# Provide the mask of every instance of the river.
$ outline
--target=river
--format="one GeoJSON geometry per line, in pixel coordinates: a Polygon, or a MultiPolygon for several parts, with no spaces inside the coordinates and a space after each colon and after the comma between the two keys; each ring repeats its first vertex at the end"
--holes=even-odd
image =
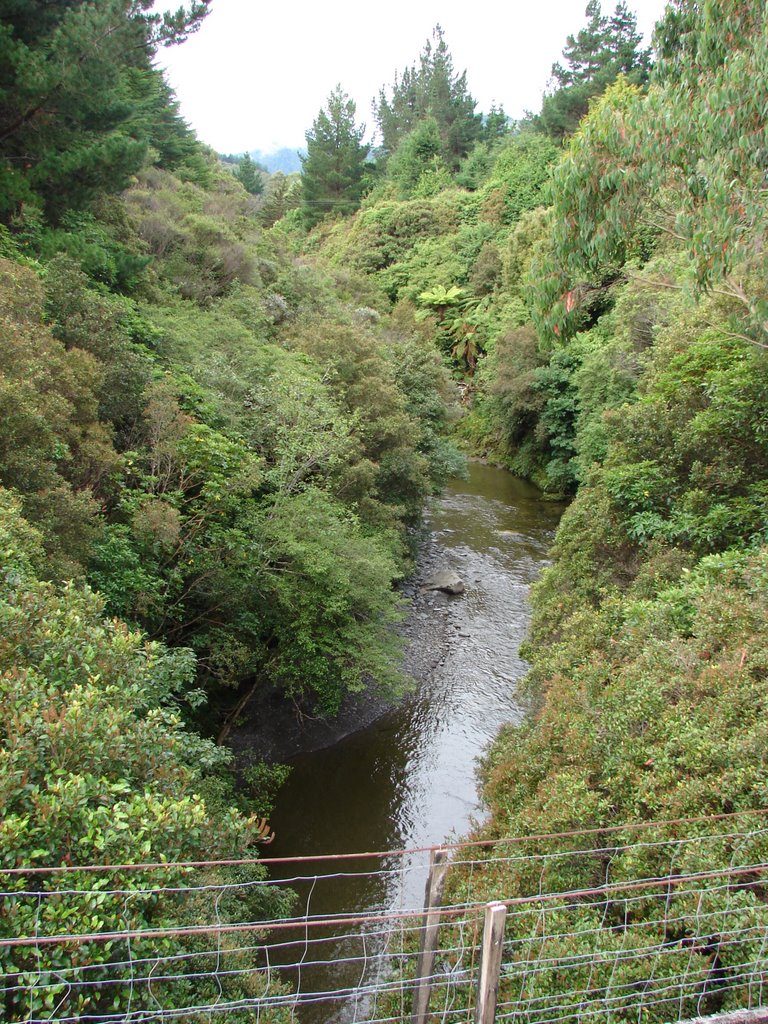
{"type": "MultiPolygon", "coordinates": [[[[461,834],[482,811],[476,787],[476,762],[503,723],[519,720],[521,713],[515,687],[527,669],[518,652],[529,622],[528,590],[544,565],[562,507],[543,502],[537,489],[501,470],[473,462],[468,480],[453,481],[431,510],[428,521],[430,562],[455,570],[466,583],[466,592],[458,597],[416,589],[407,631],[410,645],[408,666],[417,678],[414,692],[371,724],[328,747],[293,758],[291,778],[281,790],[271,821],[277,837],[267,856],[286,857],[423,847],[438,844],[452,834],[461,834]]],[[[397,893],[385,877],[346,877],[312,895],[312,913],[352,912],[374,906],[421,906],[425,875],[424,858],[413,857],[414,871],[401,875],[397,893]]],[[[329,1015],[305,1019],[330,1020],[329,1015]]]]}

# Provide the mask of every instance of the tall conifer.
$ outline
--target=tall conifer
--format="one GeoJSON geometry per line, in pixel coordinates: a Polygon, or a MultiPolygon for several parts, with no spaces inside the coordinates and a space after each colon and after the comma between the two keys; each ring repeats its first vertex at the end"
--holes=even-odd
{"type": "Polygon", "coordinates": [[[151,12],[152,0],[100,0],[99,4],[77,0],[60,0],[56,3],[30,0],[23,3],[5,4],[0,25],[0,219],[11,220],[22,202],[42,202],[49,219],[59,220],[70,210],[84,207],[100,193],[120,191],[142,165],[151,146],[157,149],[170,167],[194,146],[187,128],[172,106],[172,96],[151,61],[158,47],[182,41],[201,23],[210,0],[197,0],[164,15],[151,12]],[[166,125],[159,132],[155,112],[162,107],[166,125]]]}
{"type": "Polygon", "coordinates": [[[557,88],[544,98],[541,114],[535,119],[535,125],[553,137],[560,138],[573,132],[588,109],[590,99],[601,94],[622,73],[630,83],[643,86],[647,83],[651,65],[650,50],[641,48],[642,37],[637,30],[637,17],[627,7],[624,0],[620,0],[611,16],[603,15],[599,0],[590,0],[585,11],[587,25],[575,35],[569,35],[563,52],[564,64],[555,63],[552,68],[552,79],[557,88]]]}
{"type": "Polygon", "coordinates": [[[432,39],[427,41],[419,59],[419,65],[406,68],[400,77],[396,76],[390,99],[383,88],[375,105],[375,114],[382,137],[382,149],[387,156],[391,155],[414,128],[432,117],[437,124],[442,146],[441,156],[447,165],[455,169],[482,134],[482,116],[475,113],[476,102],[469,92],[465,72],[457,75],[441,26],[436,25],[432,39]]]}
{"type": "Polygon", "coordinates": [[[321,109],[310,130],[306,132],[307,155],[302,158],[302,199],[303,217],[307,226],[312,226],[329,213],[350,214],[358,207],[363,191],[363,179],[368,148],[362,141],[366,125],[356,126],[355,121],[356,105],[338,84],[329,96],[326,107],[321,109]]]}

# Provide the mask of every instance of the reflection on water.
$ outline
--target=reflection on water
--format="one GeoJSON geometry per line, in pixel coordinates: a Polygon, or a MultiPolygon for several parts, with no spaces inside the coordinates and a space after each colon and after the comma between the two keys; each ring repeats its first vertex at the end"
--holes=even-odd
{"type": "MultiPolygon", "coordinates": [[[[446,566],[456,570],[466,583],[466,594],[431,605],[430,614],[446,615],[451,639],[444,660],[418,682],[417,691],[395,710],[332,747],[296,758],[271,821],[278,835],[269,856],[290,856],[428,847],[466,829],[472,816],[480,813],[475,780],[476,760],[504,722],[519,720],[520,711],[515,698],[515,685],[526,669],[517,652],[528,626],[528,588],[543,566],[561,508],[541,502],[538,491],[499,469],[473,464],[469,480],[454,482],[432,512],[430,526],[445,553],[446,566]]],[[[416,854],[405,873],[381,865],[382,873],[373,878],[359,874],[370,870],[370,862],[347,862],[342,875],[311,894],[311,913],[336,913],[381,906],[420,907],[423,897],[426,857],[416,854]]],[[[328,1014],[305,1019],[331,1020],[328,1014]]]]}

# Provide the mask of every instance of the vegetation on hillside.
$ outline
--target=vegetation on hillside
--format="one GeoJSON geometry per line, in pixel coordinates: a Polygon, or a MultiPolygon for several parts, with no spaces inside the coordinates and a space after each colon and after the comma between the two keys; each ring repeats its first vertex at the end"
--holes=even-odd
{"type": "MultiPolygon", "coordinates": [[[[259,170],[243,158],[233,172],[193,137],[152,58],[159,46],[181,42],[204,18],[206,3],[159,16],[146,1],[21,3],[4,12],[0,34],[0,313],[4,341],[0,362],[0,525],[3,585],[0,606],[0,764],[3,780],[0,869],[256,857],[274,780],[262,769],[234,788],[230,754],[213,739],[226,736],[249,698],[277,690],[303,714],[334,714],[345,694],[375,686],[390,694],[402,692],[399,579],[409,570],[423,502],[463,461],[446,436],[452,405],[451,384],[438,354],[411,323],[392,320],[381,293],[355,272],[321,266],[298,252],[297,230],[279,222],[297,202],[291,184],[274,174],[260,196],[259,170]]],[[[33,922],[13,893],[41,880],[4,874],[1,935],[172,926],[188,913],[173,896],[135,896],[129,921],[125,895],[45,900],[48,910],[33,922]]],[[[124,1010],[131,991],[92,974],[88,985],[32,986],[30,953],[6,947],[0,955],[7,986],[2,1016],[11,1022],[56,1011],[72,1017],[124,1010]]],[[[234,878],[170,867],[160,873],[107,871],[104,892],[234,878]]],[[[132,1010],[206,997],[203,979],[194,989],[135,993],[132,1010]]],[[[289,896],[273,888],[249,907],[220,910],[266,920],[287,911],[289,896]]],[[[88,874],[41,876],[45,888],[90,889],[88,874]]],[[[88,967],[121,957],[114,944],[85,949],[88,967]]],[[[179,955],[195,943],[168,937],[162,952],[179,955]]],[[[236,970],[226,994],[236,1000],[242,993],[236,970]]]]}
{"type": "MultiPolygon", "coordinates": [[[[196,689],[193,654],[148,639],[117,620],[105,618],[104,600],[84,586],[57,587],[38,578],[47,561],[40,534],[23,519],[19,500],[3,489],[0,531],[3,559],[0,607],[0,802],[0,875],[3,881],[1,936],[45,936],[182,927],[207,920],[205,904],[173,896],[174,889],[202,882],[221,885],[239,878],[234,868],[193,873],[176,862],[257,857],[262,825],[256,815],[238,810],[223,774],[231,758],[227,750],[185,728],[179,707],[203,697],[196,689]],[[75,866],[159,863],[153,871],[115,867],[96,876],[75,866]],[[33,869],[61,864],[70,868],[66,874],[36,875],[33,869]],[[22,894],[41,888],[57,895],[34,901],[22,894]],[[24,872],[11,875],[2,872],[24,867],[24,872]]],[[[188,981],[158,979],[158,986],[131,984],[137,957],[182,956],[204,948],[197,939],[174,937],[41,947],[4,946],[1,951],[3,1020],[72,1018],[178,1006],[193,993],[196,999],[221,997],[222,988],[204,975],[192,990],[188,981]]],[[[267,893],[250,891],[249,919],[266,920],[284,915],[292,904],[289,895],[271,887],[267,893]]],[[[223,983],[230,998],[255,994],[235,976],[223,983]]],[[[245,908],[224,905],[223,918],[241,919],[245,908]]],[[[250,877],[263,878],[266,873],[255,864],[250,877]]]]}
{"type": "MultiPolygon", "coordinates": [[[[227,735],[249,698],[277,688],[303,712],[333,713],[350,690],[401,689],[396,581],[407,573],[422,504],[462,462],[449,437],[457,381],[464,396],[462,443],[572,501],[558,532],[551,566],[537,586],[529,641],[531,717],[503,733],[484,761],[481,780],[491,816],[482,836],[520,835],[764,807],[768,782],[765,750],[768,308],[765,244],[766,20],[757,0],[675,1],[656,31],[654,68],[623,3],[608,17],[592,0],[585,29],[570,37],[541,112],[514,126],[499,108],[481,116],[440,30],[375,104],[381,147],[371,153],[340,85],[309,130],[302,178],[263,174],[245,157],[232,169],[194,139],[151,58],[201,25],[206,2],[160,17],[145,0],[30,2],[2,14],[0,78],[0,545],[4,586],[0,612],[0,758],[5,816],[0,827],[0,867],[226,856],[254,850],[269,792],[234,794],[226,751],[209,737],[227,735]]],[[[4,972],[21,980],[5,999],[7,1020],[41,1015],[22,954],[5,950],[4,972]]],[[[43,930],[92,927],[95,907],[53,903],[43,930]]],[[[585,953],[614,939],[583,904],[585,953]]],[[[175,907],[134,902],[138,923],[173,923],[175,907]]],[[[95,1013],[112,994],[97,987],[68,1014],[95,1013]]],[[[8,935],[27,926],[7,895],[1,929],[8,935]]],[[[122,910],[100,902],[98,927],[113,928],[122,910]]],[[[475,893],[500,884],[497,869],[474,876],[475,893]]],[[[524,893],[531,880],[508,873],[504,895],[524,893]]],[[[260,915],[281,914],[288,898],[276,891],[260,915]]],[[[616,856],[611,870],[654,872],[616,856]]],[[[139,876],[116,876],[114,889],[141,885],[139,876]]],[[[696,970],[715,969],[702,946],[696,970]]],[[[744,915],[759,892],[744,889],[744,915]]]]}
{"type": "MultiPolygon", "coordinates": [[[[587,29],[569,38],[554,89],[539,115],[489,141],[478,142],[456,172],[437,160],[437,134],[427,115],[413,131],[421,145],[390,155],[387,171],[351,222],[327,226],[316,242],[328,259],[353,266],[381,284],[400,318],[415,313],[465,385],[470,408],[459,428],[468,444],[540,483],[550,494],[574,496],[557,534],[551,566],[533,592],[534,621],[528,643],[530,716],[523,725],[506,729],[485,757],[480,778],[491,818],[475,837],[498,839],[764,808],[768,783],[765,720],[768,475],[764,152],[768,23],[762,5],[746,0],[703,5],[677,0],[657,28],[654,70],[622,5],[610,19],[590,3],[587,29]],[[551,139],[565,135],[561,151],[551,139]]],[[[675,927],[648,926],[642,905],[633,910],[632,927],[642,927],[642,946],[664,943],[664,960],[605,960],[613,988],[628,992],[643,977],[684,970],[700,980],[699,994],[688,1005],[660,1003],[648,1013],[659,1021],[737,1007],[749,999],[736,985],[724,996],[717,979],[738,975],[743,949],[728,936],[749,924],[763,894],[749,885],[739,890],[740,908],[713,943],[690,947],[699,904],[675,900],[675,927]]],[[[600,850],[533,877],[489,860],[488,871],[452,875],[453,901],[497,898],[527,895],[544,884],[567,889],[667,873],[665,840],[676,836],[673,826],[653,832],[659,845],[639,853],[622,847],[624,836],[613,837],[609,868],[600,850]]],[[[634,942],[625,922],[596,916],[587,897],[569,913],[569,953],[584,954],[596,993],[603,983],[595,954],[634,942]]],[[[716,869],[730,853],[715,841],[692,846],[675,871],[716,869]]],[[[548,981],[545,972],[527,982],[531,1000],[548,981]]],[[[706,909],[716,914],[723,904],[713,895],[706,909]]],[[[746,856],[765,857],[759,844],[746,856]]]]}

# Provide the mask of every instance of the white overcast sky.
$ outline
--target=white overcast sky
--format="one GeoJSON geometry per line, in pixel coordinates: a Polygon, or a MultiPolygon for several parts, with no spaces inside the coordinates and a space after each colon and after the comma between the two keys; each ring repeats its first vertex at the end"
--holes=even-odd
{"type": "MultiPolygon", "coordinates": [[[[484,113],[495,100],[512,117],[520,117],[526,109],[538,110],[553,62],[559,58],[567,35],[584,26],[586,0],[438,0],[328,0],[324,3],[301,0],[213,0],[210,13],[198,33],[182,45],[162,52],[159,57],[181,104],[181,112],[203,141],[223,153],[303,147],[305,133],[337,82],[357,103],[357,121],[367,123],[369,139],[375,126],[370,104],[382,85],[391,85],[395,72],[414,62],[436,23],[441,23],[457,72],[467,70],[469,90],[484,113]]],[[[648,37],[666,5],[665,0],[629,0],[628,7],[637,13],[639,27],[648,37]]],[[[612,12],[615,0],[602,0],[603,13],[612,12]]]]}

